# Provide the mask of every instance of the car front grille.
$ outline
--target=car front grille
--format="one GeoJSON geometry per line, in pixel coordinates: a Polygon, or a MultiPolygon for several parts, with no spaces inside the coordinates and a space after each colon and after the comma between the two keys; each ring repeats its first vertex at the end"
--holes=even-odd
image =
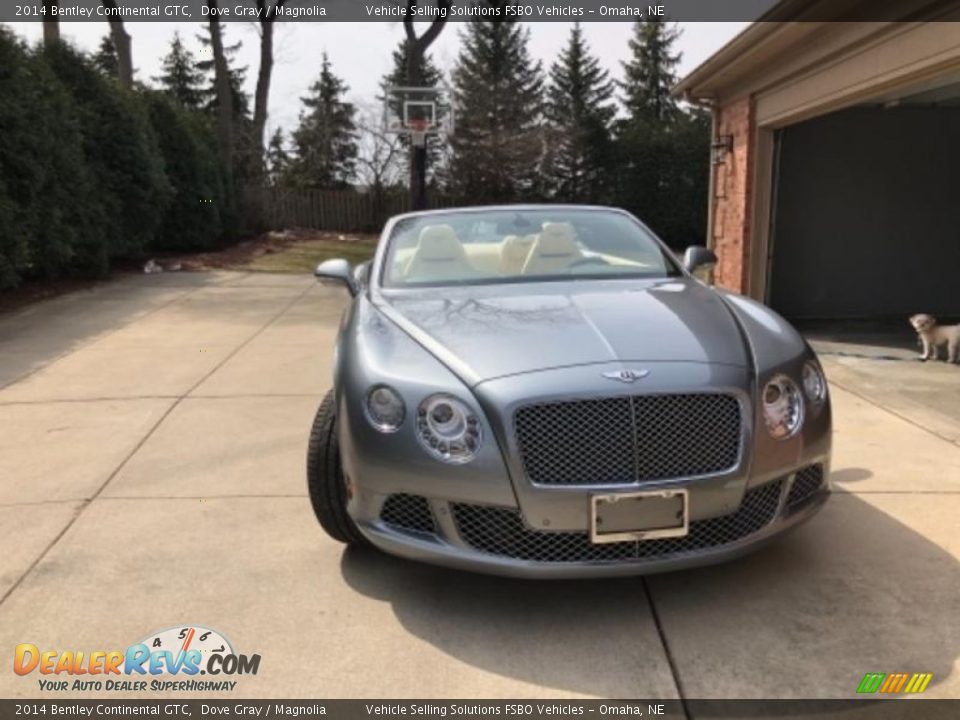
{"type": "Polygon", "coordinates": [[[611,562],[662,558],[700,551],[725,545],[742,539],[762,529],[776,517],[783,481],[777,480],[747,491],[738,510],[726,516],[691,522],[688,536],[676,538],[593,544],[588,532],[548,532],[533,530],[525,526],[519,511],[512,509],[452,503],[453,514],[462,540],[473,549],[487,554],[519,560],[559,563],[586,562],[611,562]]]}
{"type": "Polygon", "coordinates": [[[808,466],[800,470],[796,474],[787,499],[787,508],[792,509],[800,505],[812,496],[823,486],[824,474],[822,465],[817,464],[808,466]]]}
{"type": "Polygon", "coordinates": [[[742,417],[739,403],[735,396],[724,394],[691,393],[602,398],[533,404],[520,407],[515,414],[516,437],[524,469],[531,483],[545,485],[576,485],[621,484],[699,476],[731,470],[737,465],[740,451],[742,417]]]}
{"type": "Polygon", "coordinates": [[[388,497],[384,504],[380,514],[381,521],[392,528],[400,531],[427,534],[435,534],[437,530],[435,520],[426,497],[407,494],[396,494],[388,497]]]}

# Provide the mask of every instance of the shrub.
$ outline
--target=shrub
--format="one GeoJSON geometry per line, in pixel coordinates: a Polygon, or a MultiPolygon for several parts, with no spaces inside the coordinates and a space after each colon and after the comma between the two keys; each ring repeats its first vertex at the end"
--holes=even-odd
{"type": "Polygon", "coordinates": [[[105,237],[110,258],[140,258],[148,247],[152,246],[171,194],[171,189],[164,171],[164,160],[140,96],[122,91],[114,81],[103,76],[88,57],[63,42],[42,50],[42,54],[71,97],[78,115],[83,136],[83,150],[105,212],[101,229],[105,237]]]}
{"type": "Polygon", "coordinates": [[[54,277],[69,272],[90,275],[103,275],[108,269],[107,246],[98,228],[103,218],[103,208],[97,195],[92,175],[85,163],[81,124],[70,98],[42,59],[31,52],[8,31],[0,27],[0,141],[0,287],[14,286],[24,277],[54,277]]]}
{"type": "Polygon", "coordinates": [[[206,118],[187,110],[159,91],[143,91],[150,118],[164,158],[167,177],[172,188],[172,200],[151,248],[160,251],[187,251],[208,249],[218,244],[223,228],[220,205],[225,197],[214,135],[206,118]]]}

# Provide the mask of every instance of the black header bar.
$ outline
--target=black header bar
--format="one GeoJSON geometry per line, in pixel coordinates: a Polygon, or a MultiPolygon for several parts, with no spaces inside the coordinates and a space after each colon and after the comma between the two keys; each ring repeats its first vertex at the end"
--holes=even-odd
{"type": "MultiPolygon", "coordinates": [[[[457,22],[475,19],[512,19],[528,22],[620,22],[648,18],[662,18],[674,21],[869,21],[960,18],[950,11],[960,12],[960,0],[803,0],[655,0],[651,3],[635,0],[457,0],[441,4],[433,0],[286,0],[277,6],[277,0],[264,0],[262,10],[255,0],[218,0],[218,14],[222,22],[262,21],[271,17],[280,22],[398,22],[412,16],[416,21],[430,22],[442,16],[448,21],[457,22]]],[[[157,0],[120,0],[115,8],[107,8],[98,0],[58,0],[56,7],[44,9],[43,0],[0,0],[0,21],[40,22],[55,16],[62,22],[104,22],[114,18],[129,22],[207,22],[211,12],[206,0],[179,0],[172,2],[157,0]]]]}

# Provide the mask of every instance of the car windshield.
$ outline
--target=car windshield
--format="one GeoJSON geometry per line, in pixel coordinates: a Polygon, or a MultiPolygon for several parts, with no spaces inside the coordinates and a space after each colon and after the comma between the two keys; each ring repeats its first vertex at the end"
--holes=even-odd
{"type": "Polygon", "coordinates": [[[404,218],[396,223],[389,238],[382,278],[384,287],[443,286],[599,278],[661,278],[681,275],[675,262],[643,226],[628,216],[618,212],[594,209],[559,208],[497,209],[421,215],[404,218]]]}

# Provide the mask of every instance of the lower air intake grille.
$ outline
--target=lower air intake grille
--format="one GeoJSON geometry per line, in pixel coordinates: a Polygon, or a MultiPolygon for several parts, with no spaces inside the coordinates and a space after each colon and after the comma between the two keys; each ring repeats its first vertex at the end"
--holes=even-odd
{"type": "Polygon", "coordinates": [[[518,510],[462,504],[452,504],[454,516],[461,536],[465,543],[477,551],[513,559],[542,562],[612,562],[658,558],[696,552],[734,542],[755,533],[771,522],[776,515],[783,481],[778,480],[747,491],[737,512],[725,516],[692,522],[687,537],[641,541],[630,541],[593,545],[587,532],[546,532],[529,529],[524,524],[518,510]]]}
{"type": "Polygon", "coordinates": [[[405,494],[396,494],[388,497],[381,511],[380,517],[384,524],[400,531],[436,534],[436,527],[433,515],[426,499],[420,496],[405,494]]]}
{"type": "Polygon", "coordinates": [[[808,466],[797,472],[787,500],[787,507],[792,508],[802,503],[813,495],[822,487],[824,478],[823,466],[819,464],[808,466]]]}

